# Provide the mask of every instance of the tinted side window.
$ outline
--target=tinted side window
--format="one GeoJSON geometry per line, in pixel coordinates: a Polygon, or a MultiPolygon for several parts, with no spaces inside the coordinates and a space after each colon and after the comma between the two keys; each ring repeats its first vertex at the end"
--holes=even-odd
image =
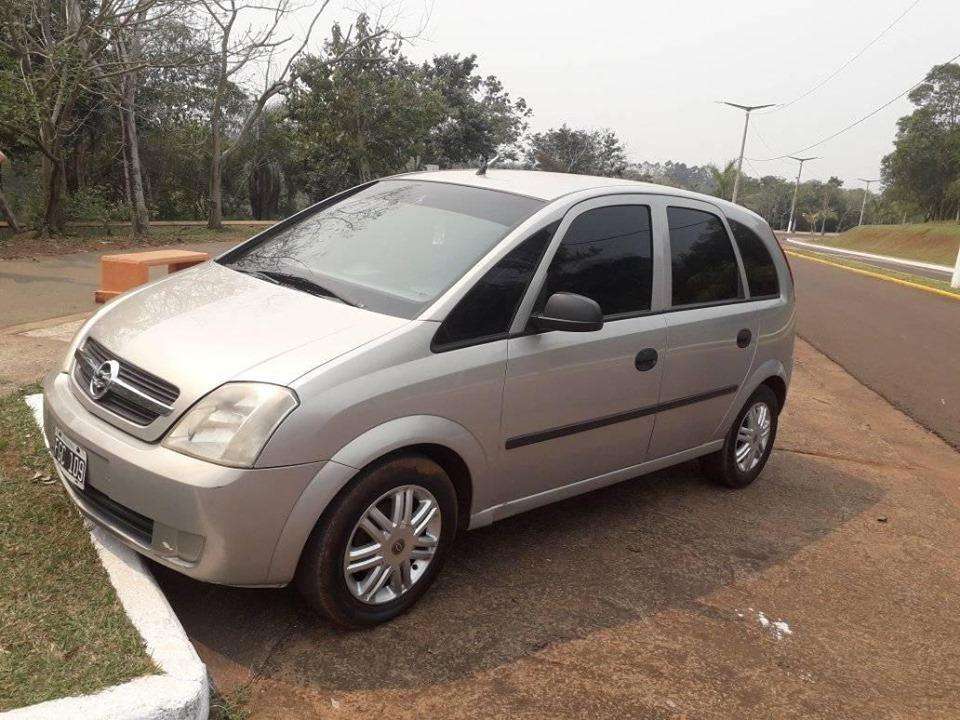
{"type": "Polygon", "coordinates": [[[526,239],[503,258],[474,285],[443,321],[433,340],[433,346],[438,349],[505,335],[527,287],[558,225],[554,223],[526,239]]]}
{"type": "Polygon", "coordinates": [[[731,242],[721,221],[715,214],[687,208],[668,207],[668,217],[671,251],[672,277],[672,302],[674,306],[732,300],[741,297],[739,270],[731,242]]]}
{"type": "Polygon", "coordinates": [[[551,263],[544,286],[538,301],[538,308],[542,308],[549,296],[556,292],[570,292],[586,296],[598,302],[605,317],[650,309],[653,277],[651,224],[649,207],[637,204],[599,208],[582,213],[571,224],[551,263]]]}
{"type": "Polygon", "coordinates": [[[744,265],[751,297],[772,296],[780,295],[776,266],[762,239],[752,230],[744,224],[728,218],[729,223],[740,252],[744,265]]]}

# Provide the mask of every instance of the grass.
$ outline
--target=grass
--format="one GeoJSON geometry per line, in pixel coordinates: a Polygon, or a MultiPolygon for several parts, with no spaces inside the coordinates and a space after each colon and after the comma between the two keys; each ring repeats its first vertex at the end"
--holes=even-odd
{"type": "Polygon", "coordinates": [[[210,720],[249,720],[250,712],[247,706],[249,699],[249,689],[246,685],[226,694],[215,692],[210,702],[210,720]]]}
{"type": "Polygon", "coordinates": [[[137,633],[125,615],[78,514],[61,487],[21,390],[0,399],[0,604],[0,711],[71,695],[85,694],[156,671],[137,633]]]}
{"type": "Polygon", "coordinates": [[[960,224],[953,222],[873,226],[863,226],[854,228],[836,236],[799,237],[803,240],[819,244],[913,260],[951,266],[955,263],[960,245],[960,224]]]}
{"type": "Polygon", "coordinates": [[[108,231],[101,227],[70,227],[68,235],[43,239],[30,232],[16,234],[0,233],[0,259],[57,255],[75,252],[94,251],[109,252],[165,245],[231,241],[239,242],[266,228],[261,225],[228,225],[222,230],[210,230],[201,225],[154,225],[148,237],[138,240],[131,237],[127,227],[115,227],[108,231]]]}
{"type": "Polygon", "coordinates": [[[937,280],[864,263],[834,255],[805,250],[790,246],[788,253],[820,259],[848,267],[907,281],[953,294],[960,298],[960,290],[951,287],[949,282],[937,280]]]}

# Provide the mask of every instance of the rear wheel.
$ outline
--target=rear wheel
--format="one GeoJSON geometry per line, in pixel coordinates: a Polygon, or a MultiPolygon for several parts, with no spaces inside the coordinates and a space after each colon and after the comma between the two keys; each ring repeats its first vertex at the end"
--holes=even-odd
{"type": "Polygon", "coordinates": [[[728,487],[742,488],[752,483],[763,469],[772,450],[776,435],[780,408],[775,394],[767,385],[761,385],[750,397],[738,414],[727,436],[722,449],[701,459],[701,467],[707,476],[728,487]]]}
{"type": "Polygon", "coordinates": [[[341,626],[359,628],[388,621],[410,608],[429,588],[439,571],[456,530],[457,518],[455,489],[443,469],[430,459],[418,454],[391,458],[366,470],[319,521],[305,547],[297,576],[297,584],[303,595],[316,609],[341,626]]]}

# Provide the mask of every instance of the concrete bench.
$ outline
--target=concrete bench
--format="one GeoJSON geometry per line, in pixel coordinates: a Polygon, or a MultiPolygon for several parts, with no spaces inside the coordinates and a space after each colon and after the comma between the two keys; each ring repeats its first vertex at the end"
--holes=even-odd
{"type": "Polygon", "coordinates": [[[101,256],[101,288],[95,291],[95,302],[103,303],[134,287],[144,284],[149,281],[149,267],[167,265],[169,274],[207,261],[210,257],[208,253],[182,250],[156,250],[101,256]]]}

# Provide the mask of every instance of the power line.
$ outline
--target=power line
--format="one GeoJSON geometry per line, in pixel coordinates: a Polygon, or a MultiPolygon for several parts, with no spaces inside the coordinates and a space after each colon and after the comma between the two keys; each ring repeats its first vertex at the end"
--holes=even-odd
{"type": "Polygon", "coordinates": [[[825,85],[853,63],[895,26],[921,2],[921,0],[915,0],[908,8],[861,49],[824,79],[794,99],[786,103],[779,104],[772,109],[760,114],[768,114],[777,112],[786,108],[804,99],[825,85]]]}
{"type": "MultiPolygon", "coordinates": [[[[907,89],[875,109],[866,115],[855,121],[845,127],[814,143],[804,147],[779,156],[768,158],[750,158],[750,160],[757,162],[766,162],[784,159],[794,155],[798,155],[821,145],[847,132],[877,114],[917,88],[926,81],[926,74],[924,77],[907,89]]],[[[942,64],[950,64],[960,58],[960,53],[959,53],[942,64]]]]}

